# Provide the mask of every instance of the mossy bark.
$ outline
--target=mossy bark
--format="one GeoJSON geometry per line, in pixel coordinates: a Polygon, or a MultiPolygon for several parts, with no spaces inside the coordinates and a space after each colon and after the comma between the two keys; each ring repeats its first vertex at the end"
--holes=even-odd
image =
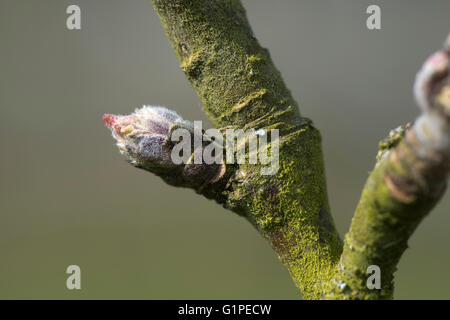
{"type": "Polygon", "coordinates": [[[228,187],[224,188],[223,181],[219,181],[205,192],[209,198],[214,198],[250,221],[271,244],[289,271],[305,298],[320,298],[322,284],[327,281],[340,256],[342,245],[331,217],[327,197],[320,134],[308,119],[301,117],[298,107],[273,63],[267,50],[260,46],[249,25],[244,9],[239,1],[174,1],[154,0],[153,4],[176,53],[181,62],[181,66],[202,101],[204,111],[218,128],[230,126],[245,129],[280,129],[280,167],[276,175],[260,175],[260,165],[240,165],[231,177],[225,176],[228,187]]]}
{"type": "Polygon", "coordinates": [[[431,210],[442,196],[446,188],[446,182],[450,166],[448,155],[429,151],[425,156],[416,149],[422,148],[416,136],[417,124],[406,131],[405,135],[380,161],[369,177],[354,215],[349,233],[345,236],[345,244],[336,275],[333,279],[333,288],[328,295],[329,298],[350,299],[388,299],[393,297],[394,285],[394,273],[401,256],[408,247],[407,241],[421,221],[431,210]],[[367,268],[372,265],[377,265],[381,271],[381,290],[370,290],[366,282],[367,276],[367,268]]]}
{"type": "Polygon", "coordinates": [[[275,175],[261,175],[259,165],[228,165],[223,177],[200,192],[248,219],[271,244],[306,299],[367,299],[393,298],[393,274],[401,255],[407,246],[407,240],[423,217],[427,214],[442,194],[430,189],[435,183],[413,189],[424,181],[409,180],[410,175],[417,172],[416,168],[430,165],[416,157],[410,140],[399,137],[400,145],[390,144],[394,151],[389,157],[380,161],[368,180],[344,245],[335,229],[328,202],[320,134],[311,121],[301,115],[297,105],[266,50],[259,45],[248,22],[244,8],[238,0],[151,0],[185,73],[202,101],[204,111],[217,128],[231,127],[245,129],[280,129],[279,169],[275,175]],[[382,270],[382,290],[371,290],[366,286],[367,266],[377,264],[382,270]]]}

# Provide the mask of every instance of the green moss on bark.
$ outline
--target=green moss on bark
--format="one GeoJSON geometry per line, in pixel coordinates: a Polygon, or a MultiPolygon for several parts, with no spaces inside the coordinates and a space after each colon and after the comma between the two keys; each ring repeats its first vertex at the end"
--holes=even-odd
{"type": "Polygon", "coordinates": [[[290,123],[299,117],[298,107],[284,83],[279,72],[274,65],[267,50],[261,47],[254,36],[246,16],[244,9],[239,1],[174,1],[154,0],[153,4],[162,22],[164,28],[181,63],[181,66],[200,98],[205,112],[217,127],[223,127],[229,125],[234,125],[241,127],[266,115],[293,106],[294,117],[280,117],[280,122],[290,123]]]}
{"type": "Polygon", "coordinates": [[[208,197],[218,199],[227,207],[248,219],[271,244],[306,298],[320,298],[322,286],[328,279],[340,256],[342,245],[331,217],[327,196],[320,136],[309,120],[301,117],[298,107],[273,63],[267,50],[260,46],[249,25],[244,9],[239,1],[175,1],[153,0],[153,4],[184,71],[202,101],[204,111],[218,128],[230,126],[245,129],[280,129],[279,171],[274,175],[260,175],[261,165],[241,165],[232,167],[232,176],[226,176],[206,191],[208,197]]]}
{"type": "MultiPolygon", "coordinates": [[[[261,165],[243,165],[227,164],[225,174],[218,181],[201,191],[207,197],[215,200],[249,220],[271,244],[306,299],[384,299],[393,297],[393,275],[401,255],[407,247],[407,240],[420,222],[442,195],[448,170],[448,158],[431,150],[430,159],[421,159],[419,150],[413,148],[417,141],[413,136],[408,137],[403,129],[394,132],[390,138],[381,143],[377,166],[369,177],[353,219],[351,228],[343,245],[335,229],[328,203],[320,135],[308,119],[301,116],[297,105],[273,63],[267,50],[261,47],[253,34],[240,0],[151,0],[184,71],[202,102],[204,111],[218,128],[264,129],[269,130],[275,128],[280,130],[279,170],[276,174],[268,176],[261,175],[261,165]],[[372,290],[366,287],[368,265],[378,265],[382,272],[382,290],[372,290]]],[[[442,96],[442,104],[447,105],[448,94],[442,96]]]]}
{"type": "Polygon", "coordinates": [[[431,210],[440,198],[443,191],[434,192],[433,187],[439,180],[433,180],[430,184],[425,181],[418,181],[414,179],[423,179],[424,175],[416,172],[417,168],[425,168],[429,166],[428,159],[417,158],[413,145],[413,140],[409,131],[410,136],[394,144],[395,148],[387,150],[387,154],[377,165],[369,177],[354,215],[349,233],[346,235],[342,256],[333,276],[330,289],[326,297],[330,299],[392,299],[394,290],[394,274],[401,256],[408,247],[408,240],[421,221],[431,210]],[[379,266],[381,273],[381,289],[369,289],[367,282],[368,277],[367,268],[372,265],[379,266]]]}

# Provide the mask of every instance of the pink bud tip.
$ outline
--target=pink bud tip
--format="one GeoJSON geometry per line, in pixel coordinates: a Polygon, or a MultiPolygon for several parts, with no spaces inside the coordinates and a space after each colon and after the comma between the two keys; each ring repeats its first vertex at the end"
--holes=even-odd
{"type": "Polygon", "coordinates": [[[105,123],[107,127],[112,128],[115,123],[116,119],[117,121],[117,116],[109,114],[104,114],[102,118],[105,123]]]}

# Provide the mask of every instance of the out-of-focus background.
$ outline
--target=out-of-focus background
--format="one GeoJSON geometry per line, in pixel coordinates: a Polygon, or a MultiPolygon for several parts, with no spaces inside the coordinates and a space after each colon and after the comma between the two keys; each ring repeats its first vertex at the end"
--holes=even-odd
{"type": "MultiPolygon", "coordinates": [[[[0,142],[0,298],[46,298],[227,299],[298,299],[299,295],[287,272],[268,245],[245,220],[187,189],[177,189],[166,185],[157,177],[129,166],[120,155],[101,119],[103,112],[127,114],[143,104],[166,105],[187,119],[206,121],[198,99],[182,71],[149,1],[88,0],[1,0],[0,5],[0,142]],[[82,30],[69,31],[66,27],[66,7],[71,4],[80,5],[82,30]],[[72,264],[81,266],[81,290],[66,290],[66,267],[72,264]]],[[[427,56],[439,49],[450,29],[450,2],[413,0],[385,1],[347,0],[257,1],[243,0],[255,35],[270,52],[305,116],[311,117],[322,132],[330,201],[338,228],[342,235],[346,232],[368,173],[373,167],[378,143],[391,129],[414,119],[419,113],[411,93],[415,74],[427,56]],[[371,4],[381,5],[382,31],[369,31],[366,27],[366,8],[371,4]]],[[[420,226],[410,241],[410,248],[402,258],[396,278],[396,298],[450,299],[450,192],[420,226]]]]}

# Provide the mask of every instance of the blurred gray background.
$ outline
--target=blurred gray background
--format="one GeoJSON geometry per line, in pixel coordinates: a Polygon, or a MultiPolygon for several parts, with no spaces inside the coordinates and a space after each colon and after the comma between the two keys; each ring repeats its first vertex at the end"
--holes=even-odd
{"type": "MultiPolygon", "coordinates": [[[[0,182],[0,298],[46,298],[227,299],[299,299],[299,295],[288,274],[268,245],[245,220],[187,189],[177,189],[166,185],[157,177],[128,165],[120,155],[101,119],[103,112],[126,114],[143,104],[167,105],[189,120],[205,120],[199,101],[182,71],[149,1],[88,0],[1,0],[0,5],[0,129],[1,133],[0,182]],[[70,3],[81,6],[82,28],[79,32],[66,29],[66,8],[70,3]],[[82,290],[66,290],[66,267],[71,264],[80,265],[82,273],[82,290]]],[[[373,167],[378,143],[391,129],[414,119],[419,113],[411,94],[414,77],[425,58],[440,47],[450,29],[450,0],[419,1],[313,0],[293,1],[243,0],[253,29],[263,46],[267,47],[304,114],[313,119],[322,132],[330,201],[338,228],[342,235],[346,232],[368,173],[373,167]],[[366,7],[376,3],[382,8],[382,31],[369,31],[366,27],[366,7]]],[[[450,232],[450,192],[421,225],[410,241],[410,248],[402,258],[396,278],[396,298],[450,298],[450,232]]]]}

